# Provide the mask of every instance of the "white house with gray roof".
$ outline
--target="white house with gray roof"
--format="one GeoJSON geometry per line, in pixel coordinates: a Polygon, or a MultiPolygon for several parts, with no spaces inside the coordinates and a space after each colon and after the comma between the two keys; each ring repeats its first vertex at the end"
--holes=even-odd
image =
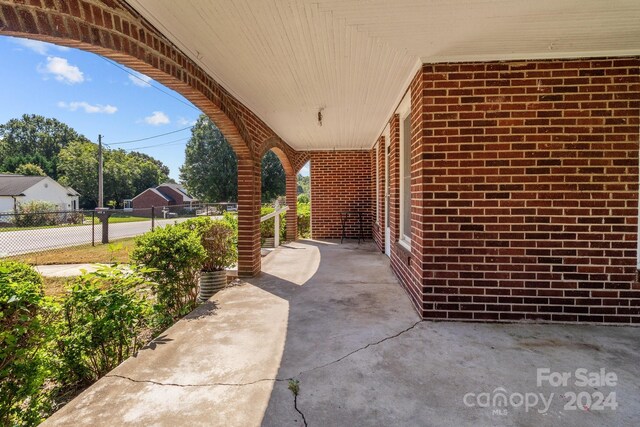
{"type": "Polygon", "coordinates": [[[0,174],[0,212],[14,212],[18,204],[33,201],[44,201],[57,205],[61,211],[77,210],[79,206],[79,194],[73,188],[63,186],[50,177],[44,176],[29,176],[10,174],[0,174]]]}

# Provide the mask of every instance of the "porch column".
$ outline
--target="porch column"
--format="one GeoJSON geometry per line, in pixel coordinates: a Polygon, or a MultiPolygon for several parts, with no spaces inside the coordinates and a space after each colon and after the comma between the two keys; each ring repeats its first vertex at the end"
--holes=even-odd
{"type": "Polygon", "coordinates": [[[296,240],[297,236],[297,178],[295,173],[286,175],[286,198],[289,209],[286,213],[286,222],[287,226],[286,235],[286,240],[291,241],[296,240]]]}
{"type": "Polygon", "coordinates": [[[261,172],[260,164],[251,159],[238,159],[238,272],[239,276],[251,277],[259,273],[261,268],[260,239],[260,216],[261,172]]]}

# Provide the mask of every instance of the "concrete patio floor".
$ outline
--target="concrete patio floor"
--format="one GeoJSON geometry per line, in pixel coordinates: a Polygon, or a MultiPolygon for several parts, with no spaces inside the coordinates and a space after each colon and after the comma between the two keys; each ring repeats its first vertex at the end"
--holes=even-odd
{"type": "Polygon", "coordinates": [[[640,413],[640,328],[581,325],[491,324],[447,322],[421,322],[388,266],[388,259],[370,244],[300,241],[284,245],[263,259],[263,274],[226,289],[186,317],[51,417],[44,425],[139,426],[327,426],[539,426],[637,426],[640,413]],[[546,369],[551,373],[571,373],[566,385],[537,384],[537,369],[546,369]],[[575,371],[581,367],[588,373],[610,373],[606,384],[581,386],[575,371]],[[290,377],[299,380],[300,391],[295,409],[293,395],[288,389],[290,377]],[[615,394],[617,410],[604,401],[599,406],[599,395],[615,394]],[[573,405],[571,392],[582,396],[579,404],[573,405]],[[506,407],[501,405],[501,393],[507,397],[506,407]]]}

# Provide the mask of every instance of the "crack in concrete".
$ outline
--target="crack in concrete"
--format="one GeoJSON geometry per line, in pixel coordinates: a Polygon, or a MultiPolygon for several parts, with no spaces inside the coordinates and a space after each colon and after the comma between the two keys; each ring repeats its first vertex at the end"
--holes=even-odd
{"type": "MultiPolygon", "coordinates": [[[[364,346],[356,349],[335,360],[300,372],[296,377],[280,378],[268,378],[258,379],[254,381],[243,383],[231,383],[217,382],[198,384],[189,384],[169,383],[151,380],[142,380],[116,374],[108,374],[104,377],[118,378],[127,380],[136,383],[144,383],[162,386],[183,387],[187,388],[192,387],[206,387],[219,386],[240,387],[252,385],[264,382],[282,382],[292,380],[304,374],[336,364],[359,352],[400,336],[415,328],[419,324],[423,322],[421,319],[410,326],[393,335],[388,336],[382,339],[364,346]]],[[[295,409],[301,414],[306,427],[307,423],[303,413],[297,409],[297,395],[294,401],[295,409]]]]}
{"type": "Polygon", "coordinates": [[[254,381],[243,383],[228,383],[218,382],[198,384],[186,384],[170,383],[162,382],[151,380],[140,380],[125,376],[114,374],[108,374],[104,377],[118,378],[127,380],[136,383],[145,383],[157,385],[162,386],[185,387],[185,388],[192,387],[201,387],[224,386],[241,387],[269,381],[276,382],[287,381],[288,379],[271,378],[259,379],[254,381]]]}
{"type": "Polygon", "coordinates": [[[419,320],[413,324],[409,327],[393,335],[384,338],[378,341],[371,343],[352,351],[341,357],[335,360],[319,366],[306,370],[299,372],[298,376],[320,369],[327,367],[334,364],[338,363],[354,354],[364,350],[370,347],[376,346],[384,342],[398,337],[415,328],[419,324],[423,322],[423,320],[419,320]]]}
{"type": "Polygon", "coordinates": [[[309,427],[308,426],[305,416],[302,412],[298,407],[297,402],[297,397],[298,397],[295,393],[294,395],[294,407],[295,409],[301,416],[305,427],[309,427]]]}

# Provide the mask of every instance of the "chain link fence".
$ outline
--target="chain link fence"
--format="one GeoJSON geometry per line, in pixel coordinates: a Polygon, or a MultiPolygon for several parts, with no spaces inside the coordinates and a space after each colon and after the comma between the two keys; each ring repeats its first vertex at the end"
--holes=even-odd
{"type": "MultiPolygon", "coordinates": [[[[237,205],[230,203],[220,204],[176,205],[146,208],[34,212],[0,213],[0,259],[18,257],[27,254],[42,254],[70,247],[95,246],[140,235],[152,230],[156,227],[183,221],[189,218],[203,215],[215,217],[220,216],[225,212],[237,210],[237,205]]],[[[38,259],[36,255],[28,259],[38,259]]]]}

